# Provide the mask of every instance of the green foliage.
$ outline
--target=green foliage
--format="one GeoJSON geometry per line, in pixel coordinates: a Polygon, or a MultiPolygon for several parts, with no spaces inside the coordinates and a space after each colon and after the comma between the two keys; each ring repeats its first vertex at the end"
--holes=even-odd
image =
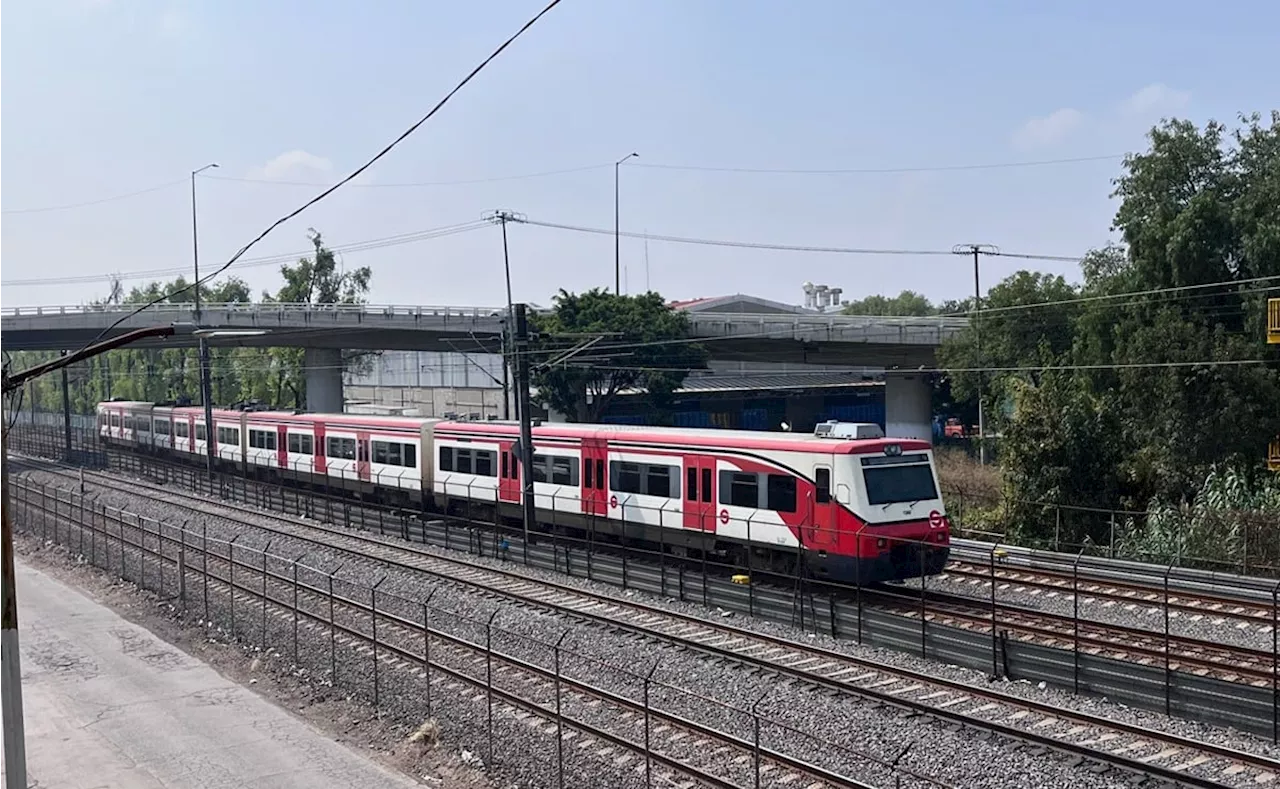
{"type": "Polygon", "coordinates": [[[888,297],[881,295],[870,295],[858,301],[852,301],[845,305],[842,312],[847,315],[897,316],[903,317],[936,315],[940,311],[924,296],[911,290],[905,290],[895,297],[888,297]]]}
{"type": "Polygon", "coordinates": [[[620,392],[631,389],[645,391],[656,410],[664,409],[690,369],[703,367],[709,354],[702,346],[688,342],[690,327],[686,314],[671,309],[659,294],[652,292],[636,296],[619,296],[598,288],[581,294],[570,294],[562,289],[555,299],[555,310],[552,314],[531,316],[531,330],[539,334],[532,346],[533,384],[538,390],[538,402],[578,422],[595,422],[620,392]],[[547,363],[598,336],[599,342],[557,365],[547,363]]]}
{"type": "MultiPolygon", "coordinates": [[[[940,364],[954,371],[948,381],[957,403],[973,403],[981,369],[986,409],[1003,438],[999,456],[1009,500],[1141,509],[1152,502],[1163,514],[1183,506],[1206,478],[1222,486],[1222,463],[1244,468],[1259,465],[1270,439],[1280,434],[1280,349],[1264,345],[1265,298],[1277,281],[1254,282],[1257,277],[1280,276],[1280,113],[1272,113],[1269,126],[1258,116],[1247,116],[1234,134],[1215,122],[1200,128],[1186,121],[1167,121],[1151,131],[1149,151],[1127,157],[1113,194],[1119,201],[1114,223],[1125,244],[1092,251],[1082,263],[1083,284],[1076,288],[1059,277],[1021,271],[992,288],[968,330],[939,350],[940,364]],[[1016,406],[1005,420],[993,405],[1011,399],[1016,406]]],[[[1174,537],[1168,514],[1157,516],[1144,545],[1158,547],[1174,537]]],[[[1009,526],[1016,531],[1028,523],[1054,523],[1018,504],[1009,510],[1009,526]]],[[[1228,541],[1229,533],[1205,528],[1202,532],[1228,541]]],[[[1209,548],[1214,538],[1187,536],[1209,548]]]]}
{"type": "Polygon", "coordinates": [[[1122,555],[1160,562],[1183,564],[1205,557],[1243,567],[1246,561],[1253,567],[1275,566],[1280,558],[1273,526],[1280,517],[1280,475],[1231,467],[1213,467],[1190,503],[1172,504],[1157,500],[1151,501],[1145,521],[1131,526],[1120,540],[1119,548],[1122,555]]]}
{"type": "MultiPolygon", "coordinates": [[[[198,353],[195,348],[125,348],[95,357],[72,367],[68,372],[72,411],[89,414],[97,402],[113,398],[161,402],[200,402],[198,353]]],[[[213,402],[224,406],[252,399],[283,407],[302,408],[305,402],[305,374],[302,348],[216,348],[210,348],[210,376],[213,402]]],[[[319,234],[312,237],[316,250],[315,256],[280,268],[284,283],[274,296],[263,294],[264,302],[361,303],[368,291],[371,272],[366,266],[349,272],[339,272],[333,253],[322,245],[319,234]]],[[[193,303],[194,293],[184,277],[165,283],[153,282],[125,293],[114,281],[106,303],[193,303]]],[[[245,281],[232,277],[200,287],[201,304],[251,303],[251,293],[245,281]]],[[[53,410],[62,408],[60,378],[54,374],[31,384],[27,400],[38,409],[53,410]]],[[[23,369],[57,354],[24,352],[14,355],[14,369],[23,369]]],[[[368,364],[364,354],[355,354],[346,362],[351,366],[368,364]]]]}

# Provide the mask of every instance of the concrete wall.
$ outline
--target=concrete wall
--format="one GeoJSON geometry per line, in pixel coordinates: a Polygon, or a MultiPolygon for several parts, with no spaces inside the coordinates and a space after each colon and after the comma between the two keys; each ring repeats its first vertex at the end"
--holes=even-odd
{"type": "Polygon", "coordinates": [[[932,441],[932,386],[929,374],[885,374],[885,432],[888,437],[913,438],[932,441]]]}

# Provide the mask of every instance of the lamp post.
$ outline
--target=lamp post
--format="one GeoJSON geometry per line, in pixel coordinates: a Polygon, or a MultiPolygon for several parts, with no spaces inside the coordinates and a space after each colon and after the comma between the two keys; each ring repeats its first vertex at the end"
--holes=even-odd
{"type": "Polygon", "coordinates": [[[620,175],[620,165],[631,158],[638,157],[638,153],[633,152],[615,162],[615,295],[620,295],[620,203],[619,199],[620,191],[619,185],[620,175]]]}
{"type": "MultiPolygon", "coordinates": [[[[204,409],[206,433],[206,457],[208,474],[212,477],[214,473],[215,443],[215,434],[212,413],[212,405],[209,351],[208,344],[204,336],[199,336],[198,341],[198,353],[201,397],[204,409]]],[[[218,168],[217,163],[212,163],[191,172],[192,235],[193,241],[193,261],[195,281],[194,287],[194,308],[193,321],[198,326],[201,322],[199,258],[198,253],[198,232],[196,190],[196,176],[207,169],[218,168]]]]}
{"type": "Polygon", "coordinates": [[[952,254],[972,255],[974,270],[974,307],[970,320],[974,331],[975,359],[977,366],[978,420],[979,458],[980,464],[985,466],[986,456],[986,447],[985,420],[983,400],[983,378],[981,344],[979,329],[979,315],[981,308],[980,273],[980,255],[985,254],[999,254],[999,248],[989,244],[963,244],[954,246],[952,250],[952,254]]]}

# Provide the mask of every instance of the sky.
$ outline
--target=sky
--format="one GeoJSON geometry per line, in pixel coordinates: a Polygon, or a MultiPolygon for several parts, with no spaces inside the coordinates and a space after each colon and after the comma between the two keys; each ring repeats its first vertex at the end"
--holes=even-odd
{"type": "MultiPolygon", "coordinates": [[[[618,170],[620,226],[624,232],[785,245],[948,252],[955,244],[990,243],[1007,252],[1075,256],[1113,240],[1111,180],[1122,172],[1122,154],[1146,149],[1145,133],[1164,117],[1233,122],[1237,114],[1280,107],[1273,61],[1280,4],[1229,0],[1214,9],[1182,0],[1071,3],[812,0],[564,0],[411,136],[357,180],[266,237],[232,270],[258,292],[280,287],[279,261],[309,249],[309,228],[340,252],[343,267],[372,267],[370,303],[493,307],[505,303],[501,229],[477,223],[487,212],[505,208],[533,221],[613,231],[615,160],[636,151],[618,170]],[[1071,159],[1083,161],[1010,167],[973,167],[1071,159]]],[[[368,3],[223,0],[46,0],[5,4],[0,51],[0,299],[5,307],[83,303],[106,295],[109,273],[122,274],[126,287],[192,270],[191,170],[217,162],[197,179],[201,271],[210,272],[278,218],[368,160],[427,111],[485,56],[542,8],[544,0],[455,3],[391,0],[368,3]]],[[[952,255],[845,254],[770,250],[622,238],[620,256],[628,293],[654,289],[672,300],[740,293],[800,304],[804,280],[842,288],[846,299],[913,288],[935,300],[966,297],[973,288],[970,260],[952,255]]],[[[507,228],[514,300],[546,305],[557,291],[613,286],[613,235],[514,223],[507,228]]],[[[986,258],[983,288],[1025,266],[1078,279],[1076,264],[986,258]]]]}

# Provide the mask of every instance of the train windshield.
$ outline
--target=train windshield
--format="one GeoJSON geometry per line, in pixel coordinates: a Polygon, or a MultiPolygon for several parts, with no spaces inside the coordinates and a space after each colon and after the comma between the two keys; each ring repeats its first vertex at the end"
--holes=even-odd
{"type": "Polygon", "coordinates": [[[919,461],[899,463],[893,465],[869,464],[864,460],[863,472],[869,505],[885,505],[904,502],[916,502],[937,499],[937,491],[931,466],[927,457],[919,461]]]}

